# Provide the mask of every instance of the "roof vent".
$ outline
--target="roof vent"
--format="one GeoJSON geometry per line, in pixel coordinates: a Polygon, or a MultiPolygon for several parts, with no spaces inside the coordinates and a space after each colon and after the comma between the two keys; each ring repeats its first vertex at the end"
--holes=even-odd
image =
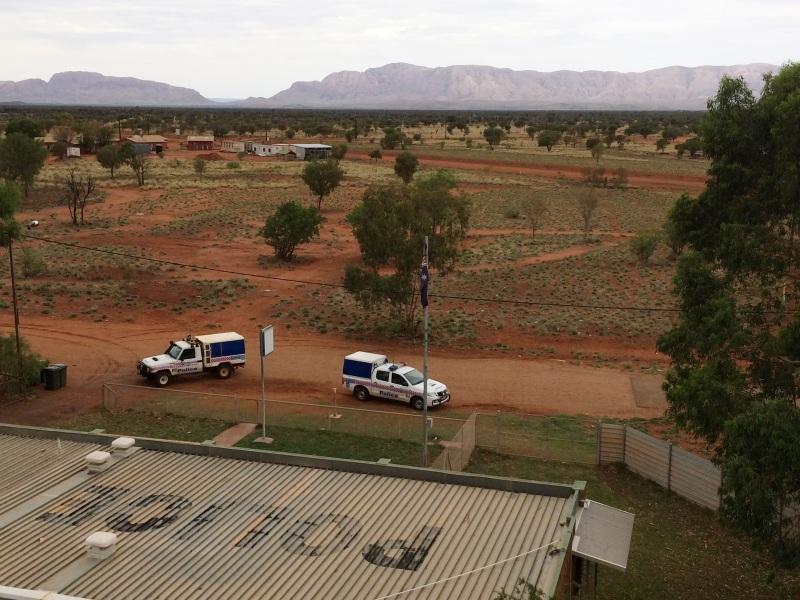
{"type": "Polygon", "coordinates": [[[128,456],[132,453],[136,442],[135,438],[127,437],[118,437],[111,444],[112,450],[115,455],[123,457],[128,456]]]}
{"type": "Polygon", "coordinates": [[[89,557],[102,560],[108,558],[114,553],[117,540],[117,534],[110,532],[99,531],[93,533],[86,538],[85,543],[86,550],[89,557]]]}
{"type": "Polygon", "coordinates": [[[111,454],[107,452],[97,450],[99,451],[94,451],[86,455],[84,459],[90,473],[98,473],[107,469],[110,465],[109,461],[111,454]]]}

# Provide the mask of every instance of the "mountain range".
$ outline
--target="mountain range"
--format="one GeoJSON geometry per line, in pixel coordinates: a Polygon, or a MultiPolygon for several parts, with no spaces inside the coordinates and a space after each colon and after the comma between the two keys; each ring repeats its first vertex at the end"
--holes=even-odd
{"type": "Polygon", "coordinates": [[[111,77],[89,72],[67,72],[55,74],[49,81],[31,79],[18,82],[0,81],[0,102],[19,102],[35,104],[145,106],[194,106],[245,108],[482,109],[674,109],[701,110],[705,108],[707,99],[716,93],[720,78],[724,75],[741,76],[756,93],[761,92],[763,73],[777,71],[777,66],[763,63],[729,66],[669,67],[637,73],[623,73],[612,71],[518,71],[487,66],[463,65],[431,68],[402,63],[394,63],[364,71],[342,71],[330,74],[321,81],[299,82],[269,98],[251,97],[244,100],[216,102],[191,89],[150,81],[126,77],[111,77]]]}

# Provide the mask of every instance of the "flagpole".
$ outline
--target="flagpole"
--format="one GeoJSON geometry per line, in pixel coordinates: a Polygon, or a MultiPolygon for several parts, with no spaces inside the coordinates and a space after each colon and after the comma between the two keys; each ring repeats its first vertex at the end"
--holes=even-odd
{"type": "MultiPolygon", "coordinates": [[[[429,292],[429,273],[426,273],[427,279],[425,283],[428,287],[425,293],[425,301],[423,305],[424,315],[424,323],[423,327],[424,339],[423,372],[423,448],[422,467],[428,467],[428,352],[429,320],[428,301],[427,296],[429,292]]],[[[428,236],[425,236],[424,247],[424,257],[423,262],[427,271],[428,259],[428,236]]]]}

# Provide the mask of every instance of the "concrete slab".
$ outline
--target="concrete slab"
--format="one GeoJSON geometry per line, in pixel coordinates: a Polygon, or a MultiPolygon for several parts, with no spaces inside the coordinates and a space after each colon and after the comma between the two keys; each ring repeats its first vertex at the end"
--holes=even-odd
{"type": "Polygon", "coordinates": [[[215,437],[214,440],[215,445],[225,447],[232,447],[246,436],[255,431],[257,425],[254,423],[239,423],[222,432],[215,437]]]}

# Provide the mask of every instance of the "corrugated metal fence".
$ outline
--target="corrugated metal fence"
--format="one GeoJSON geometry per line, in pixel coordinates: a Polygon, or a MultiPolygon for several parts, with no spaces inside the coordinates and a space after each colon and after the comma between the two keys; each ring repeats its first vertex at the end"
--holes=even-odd
{"type": "Polygon", "coordinates": [[[651,480],[685,498],[702,506],[715,510],[719,508],[719,488],[721,484],[721,470],[709,460],[698,456],[680,448],[667,441],[661,440],[626,425],[601,423],[598,427],[597,455],[599,464],[622,462],[634,473],[651,480]]]}

